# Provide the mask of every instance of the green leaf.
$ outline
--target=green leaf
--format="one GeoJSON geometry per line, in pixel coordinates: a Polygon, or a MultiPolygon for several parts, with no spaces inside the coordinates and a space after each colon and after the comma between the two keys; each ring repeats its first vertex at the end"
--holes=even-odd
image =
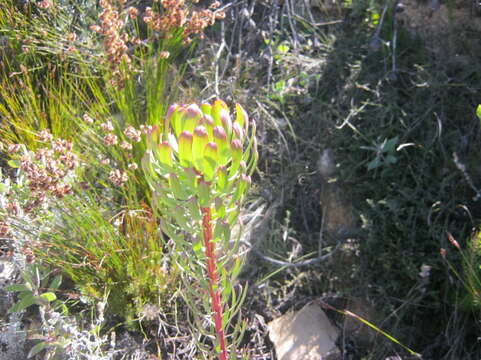
{"type": "Polygon", "coordinates": [[[368,170],[372,170],[377,168],[381,165],[381,161],[380,158],[375,158],[375,159],[368,163],[367,168],[368,170]]]}
{"type": "Polygon", "coordinates": [[[8,286],[7,285],[4,289],[7,291],[16,292],[31,292],[32,289],[28,286],[25,284],[13,284],[8,286]]]}
{"type": "Polygon", "coordinates": [[[397,159],[396,157],[392,155],[388,155],[387,157],[386,155],[385,162],[388,164],[393,164],[397,163],[397,159]]]}
{"type": "Polygon", "coordinates": [[[218,168],[217,173],[217,186],[218,190],[223,191],[226,189],[228,181],[228,177],[226,168],[223,166],[222,166],[218,168]]]}
{"type": "Polygon", "coordinates": [[[235,122],[239,123],[241,126],[242,127],[247,126],[248,122],[248,115],[244,108],[239,104],[237,103],[235,104],[236,110],[236,118],[235,122]]]}
{"type": "Polygon", "coordinates": [[[392,152],[394,151],[398,141],[398,136],[395,137],[386,141],[383,146],[382,149],[383,152],[392,152]]]}
{"type": "MultiPolygon", "coordinates": [[[[206,128],[203,126],[198,126],[194,131],[192,147],[192,158],[194,162],[194,163],[199,164],[200,162],[198,160],[202,159],[204,154],[204,150],[209,140],[208,134],[206,128]]],[[[201,169],[197,169],[201,171],[203,170],[201,169]]]]}
{"type": "Polygon", "coordinates": [[[206,207],[210,206],[211,202],[211,198],[210,189],[209,185],[203,180],[201,180],[200,182],[199,180],[198,193],[199,203],[201,207],[206,207]]]}
{"type": "Polygon", "coordinates": [[[177,199],[184,200],[188,199],[190,195],[186,190],[185,188],[179,179],[179,177],[175,174],[170,174],[169,177],[169,182],[170,188],[173,194],[177,199]]]}
{"type": "Polygon", "coordinates": [[[183,131],[180,135],[178,141],[178,150],[179,150],[178,154],[181,166],[186,167],[190,166],[190,165],[192,161],[192,149],[193,137],[192,133],[191,133],[187,131],[183,131]]]}
{"type": "Polygon", "coordinates": [[[188,218],[187,220],[188,214],[186,214],[185,208],[182,206],[178,205],[172,210],[171,214],[178,226],[186,231],[188,230],[188,218]]]}
{"type": "Polygon", "coordinates": [[[62,282],[62,275],[57,275],[51,282],[49,286],[50,289],[58,289],[62,282]]]}
{"type": "Polygon", "coordinates": [[[480,103],[477,107],[476,112],[477,117],[481,120],[481,105],[480,103]]]}
{"type": "Polygon", "coordinates": [[[157,153],[160,163],[168,167],[172,167],[172,148],[169,142],[165,141],[158,145],[157,149],[157,153]]]}
{"type": "Polygon", "coordinates": [[[36,297],[31,294],[32,293],[28,294],[18,302],[11,307],[8,311],[9,313],[13,313],[21,311],[36,303],[36,297]]]}
{"type": "Polygon", "coordinates": [[[229,172],[229,178],[230,178],[234,177],[240,165],[240,160],[241,162],[243,154],[242,151],[243,147],[241,142],[237,139],[234,139],[231,143],[231,147],[232,161],[230,165],[229,172]]]}
{"type": "Polygon", "coordinates": [[[278,92],[281,92],[285,90],[286,86],[286,82],[284,80],[280,80],[274,84],[274,90],[278,92]]]}
{"type": "Polygon", "coordinates": [[[51,292],[48,292],[41,294],[39,297],[48,301],[49,302],[51,302],[57,299],[55,293],[51,292]]]}
{"type": "Polygon", "coordinates": [[[288,45],[286,44],[280,44],[277,48],[278,52],[284,54],[286,54],[289,50],[290,49],[288,45]]]}
{"type": "Polygon", "coordinates": [[[209,115],[211,115],[212,107],[211,105],[207,103],[202,103],[204,104],[200,104],[202,105],[200,106],[203,113],[203,114],[211,116],[209,115]]]}
{"type": "Polygon", "coordinates": [[[43,341],[38,343],[28,352],[27,358],[31,358],[43,350],[48,346],[46,342],[43,341]]]}
{"type": "Polygon", "coordinates": [[[175,241],[180,241],[182,238],[181,234],[177,233],[176,228],[175,226],[170,223],[170,222],[163,219],[160,219],[159,224],[161,229],[167,236],[175,241]]]}
{"type": "Polygon", "coordinates": [[[193,197],[186,201],[185,205],[189,212],[189,216],[191,216],[192,220],[197,221],[201,220],[202,217],[197,200],[195,197],[193,197]]]}
{"type": "Polygon", "coordinates": [[[197,254],[202,254],[203,252],[203,248],[202,250],[203,244],[202,246],[202,241],[198,241],[194,243],[192,247],[193,251],[197,254]]]}
{"type": "Polygon", "coordinates": [[[10,167],[15,168],[19,168],[21,164],[22,163],[18,160],[9,160],[7,163],[10,167]]]}
{"type": "Polygon", "coordinates": [[[202,167],[204,175],[204,179],[207,181],[212,181],[216,175],[217,161],[211,157],[206,157],[202,159],[203,161],[203,165],[202,167]]]}

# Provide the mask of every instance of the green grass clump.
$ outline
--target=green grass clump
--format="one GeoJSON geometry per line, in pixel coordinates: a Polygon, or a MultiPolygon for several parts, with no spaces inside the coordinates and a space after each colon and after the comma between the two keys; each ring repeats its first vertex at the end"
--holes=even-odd
{"type": "Polygon", "coordinates": [[[169,263],[170,255],[158,229],[156,219],[148,209],[126,209],[114,215],[110,209],[101,208],[94,198],[83,197],[67,199],[61,203],[63,208],[59,210],[58,219],[53,230],[42,234],[35,252],[41,261],[62,270],[76,285],[82,294],[98,299],[107,294],[108,313],[120,315],[130,320],[136,319],[146,304],[154,304],[160,308],[168,307],[167,297],[172,296],[179,284],[178,270],[169,263]]]}

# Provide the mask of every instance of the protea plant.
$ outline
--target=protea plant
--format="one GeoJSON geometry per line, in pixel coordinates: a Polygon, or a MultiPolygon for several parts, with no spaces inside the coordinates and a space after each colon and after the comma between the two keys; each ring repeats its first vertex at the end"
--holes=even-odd
{"type": "Polygon", "coordinates": [[[228,359],[228,354],[225,327],[239,309],[241,296],[235,294],[232,284],[240,269],[241,261],[237,251],[238,241],[231,236],[232,227],[236,224],[242,202],[251,183],[251,175],[255,168],[257,160],[255,133],[255,123],[249,121],[247,113],[240,105],[236,104],[236,118],[232,119],[227,106],[221,99],[209,104],[172,105],[167,113],[163,126],[150,129],[147,141],[147,149],[142,165],[153,194],[153,202],[161,216],[161,229],[172,241],[175,247],[177,265],[188,275],[188,289],[185,293],[186,301],[197,314],[202,311],[212,314],[215,336],[217,340],[216,350],[220,360],[228,359]],[[203,311],[196,307],[199,303],[204,305],[203,311]]]}

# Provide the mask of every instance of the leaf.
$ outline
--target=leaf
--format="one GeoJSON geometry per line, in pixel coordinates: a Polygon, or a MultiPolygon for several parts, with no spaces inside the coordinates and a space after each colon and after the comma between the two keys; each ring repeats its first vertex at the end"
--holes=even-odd
{"type": "Polygon", "coordinates": [[[11,307],[8,311],[10,313],[20,312],[21,311],[36,303],[36,297],[31,294],[32,293],[28,294],[18,302],[11,307]]]}
{"type": "Polygon", "coordinates": [[[409,352],[410,354],[415,356],[419,356],[419,355],[408,347],[401,343],[396,339],[381,329],[376,326],[372,323],[358,315],[348,310],[342,310],[338,312],[344,313],[343,314],[354,318],[378,332],[393,342],[399,345],[409,352]]]}
{"type": "Polygon", "coordinates": [[[202,180],[199,181],[198,192],[198,197],[199,203],[201,207],[205,207],[210,206],[211,202],[211,193],[209,184],[202,180]]]}
{"type": "Polygon", "coordinates": [[[476,112],[477,117],[481,120],[481,105],[480,103],[477,107],[476,112]]]}
{"type": "Polygon", "coordinates": [[[58,289],[62,282],[62,275],[57,275],[51,282],[49,286],[50,289],[58,289]]]}
{"type": "Polygon", "coordinates": [[[203,252],[203,248],[202,241],[198,241],[194,243],[192,247],[193,251],[196,253],[202,254],[203,252]]]}
{"type": "Polygon", "coordinates": [[[281,92],[285,90],[286,86],[286,82],[284,80],[280,80],[274,84],[274,90],[278,92],[281,92]]]}
{"type": "Polygon", "coordinates": [[[393,152],[395,149],[396,145],[398,141],[398,136],[395,137],[386,141],[383,146],[382,149],[383,152],[393,152]]]}
{"type": "Polygon", "coordinates": [[[235,122],[239,123],[242,128],[243,128],[248,125],[248,117],[247,113],[243,107],[239,104],[237,102],[235,106],[236,108],[236,118],[235,122]]]}
{"type": "Polygon", "coordinates": [[[9,160],[7,163],[10,167],[15,168],[19,168],[21,164],[19,160],[9,160]]]}
{"type": "Polygon", "coordinates": [[[31,288],[24,284],[14,284],[7,286],[4,288],[6,291],[17,292],[25,292],[23,291],[31,292],[31,288]]]}
{"type": "Polygon", "coordinates": [[[39,297],[48,301],[49,302],[51,302],[57,299],[55,293],[51,292],[48,292],[41,294],[39,297]]]}
{"type": "Polygon", "coordinates": [[[379,13],[375,12],[374,11],[371,15],[371,24],[373,25],[377,25],[379,23],[380,15],[379,13]]]}
{"type": "Polygon", "coordinates": [[[367,168],[368,170],[372,170],[378,168],[381,164],[381,160],[379,158],[375,158],[375,159],[368,163],[367,168]]]}
{"type": "Polygon", "coordinates": [[[396,157],[392,155],[388,155],[387,157],[386,155],[385,162],[389,164],[393,164],[397,163],[397,159],[396,157]]]}
{"type": "Polygon", "coordinates": [[[43,341],[38,343],[28,352],[27,358],[31,358],[43,350],[47,347],[47,343],[43,341]]]}
{"type": "Polygon", "coordinates": [[[279,53],[286,54],[289,50],[290,49],[288,45],[286,44],[280,44],[277,48],[277,51],[278,49],[279,53]]]}

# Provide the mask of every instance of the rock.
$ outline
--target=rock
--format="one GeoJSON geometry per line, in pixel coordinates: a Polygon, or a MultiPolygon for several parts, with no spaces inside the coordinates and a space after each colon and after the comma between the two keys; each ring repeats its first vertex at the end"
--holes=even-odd
{"type": "Polygon", "coordinates": [[[269,334],[270,339],[274,344],[278,360],[315,360],[340,359],[340,352],[336,345],[336,340],[339,334],[338,330],[333,326],[322,309],[317,304],[309,304],[297,312],[290,312],[274,320],[268,324],[269,334]]]}
{"type": "Polygon", "coordinates": [[[0,324],[0,360],[22,360],[27,359],[27,355],[25,346],[26,340],[26,333],[22,330],[21,315],[17,313],[18,314],[11,314],[7,324],[4,323],[0,324]]]}
{"type": "Polygon", "coordinates": [[[13,293],[4,290],[4,287],[13,283],[18,274],[18,270],[13,263],[7,260],[0,259],[0,360],[22,360],[27,359],[27,355],[25,346],[26,340],[26,334],[23,330],[22,319],[22,315],[18,313],[10,314],[7,312],[15,302],[15,298],[13,293]]]}
{"type": "Polygon", "coordinates": [[[0,286],[6,286],[4,285],[13,283],[18,273],[18,271],[13,263],[9,261],[5,260],[0,260],[0,286]]]}
{"type": "Polygon", "coordinates": [[[320,202],[322,208],[323,224],[324,228],[322,230],[326,232],[328,236],[337,239],[343,238],[347,234],[353,233],[357,232],[357,220],[352,203],[349,190],[346,185],[331,176],[336,175],[336,167],[335,158],[333,150],[329,148],[324,150],[318,161],[317,165],[322,187],[321,189],[320,202]]]}
{"type": "Polygon", "coordinates": [[[8,313],[7,315],[8,310],[14,303],[14,293],[10,292],[4,290],[5,286],[13,284],[18,273],[18,270],[12,262],[4,260],[0,260],[0,320],[3,322],[7,321],[8,313]]]}

